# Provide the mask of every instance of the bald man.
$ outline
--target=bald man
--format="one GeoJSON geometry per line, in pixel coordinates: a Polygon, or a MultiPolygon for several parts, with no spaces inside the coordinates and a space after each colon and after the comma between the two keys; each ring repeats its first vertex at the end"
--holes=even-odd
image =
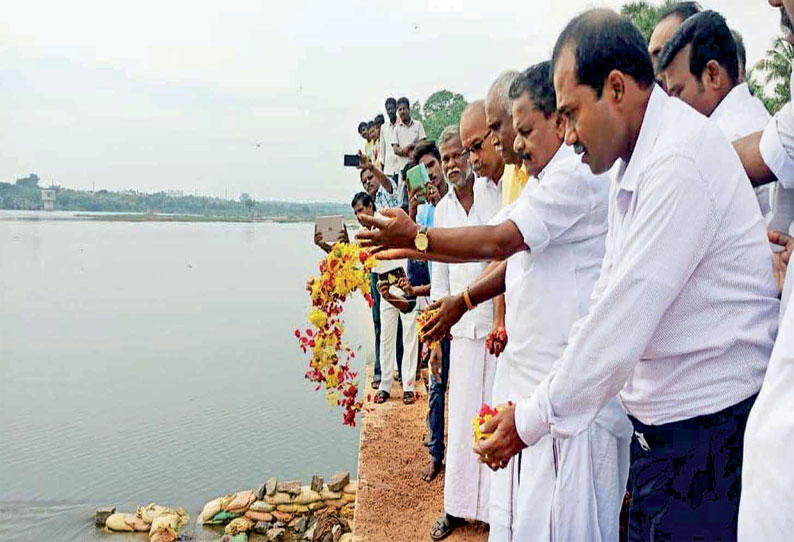
{"type": "MultiPolygon", "coordinates": [[[[659,56],[666,44],[682,24],[686,20],[701,11],[700,5],[696,2],[678,2],[668,7],[661,13],[660,18],[653,31],[648,44],[648,48],[655,71],[656,69],[659,56]]],[[[661,86],[665,87],[663,81],[661,86]]]]}
{"type": "Polygon", "coordinates": [[[499,75],[492,84],[485,101],[486,121],[494,147],[501,156],[505,164],[502,180],[502,207],[512,204],[517,199],[527,182],[528,175],[519,157],[513,148],[516,136],[513,126],[512,101],[509,96],[509,88],[519,75],[517,71],[508,71],[499,75]]]}

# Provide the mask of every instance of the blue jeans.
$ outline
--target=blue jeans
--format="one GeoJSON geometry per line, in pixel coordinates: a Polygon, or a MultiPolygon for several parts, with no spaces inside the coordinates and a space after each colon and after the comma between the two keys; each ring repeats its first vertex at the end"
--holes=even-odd
{"type": "Polygon", "coordinates": [[[430,378],[429,401],[429,408],[427,418],[427,424],[430,430],[429,451],[431,456],[435,462],[440,463],[443,461],[445,448],[444,441],[444,429],[445,397],[447,389],[447,385],[450,361],[450,342],[447,337],[441,342],[442,356],[441,378],[438,382],[432,372],[430,378]]]}
{"type": "MultiPolygon", "coordinates": [[[[375,356],[374,381],[380,381],[381,377],[380,356],[380,333],[381,329],[380,314],[380,307],[381,297],[377,287],[377,274],[371,273],[371,295],[373,299],[372,314],[375,336],[375,356]]],[[[400,320],[398,318],[398,325],[396,347],[396,364],[398,375],[400,374],[401,363],[403,352],[402,327],[400,320]]]]}
{"type": "Polygon", "coordinates": [[[628,524],[628,541],[633,542],[681,540],[735,541],[741,485],[741,471],[744,433],[748,415],[756,395],[716,413],[656,426],[648,426],[629,416],[636,432],[631,444],[630,486],[631,496],[628,524]]]}

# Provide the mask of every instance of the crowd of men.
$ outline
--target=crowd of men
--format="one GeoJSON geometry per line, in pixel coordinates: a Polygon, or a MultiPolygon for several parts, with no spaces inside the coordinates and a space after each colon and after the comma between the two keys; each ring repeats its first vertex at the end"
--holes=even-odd
{"type": "MultiPolygon", "coordinates": [[[[445,467],[444,510],[430,530],[432,539],[442,539],[467,520],[488,522],[490,541],[617,540],[620,508],[628,490],[627,540],[789,540],[794,523],[794,311],[787,310],[794,282],[789,260],[794,243],[794,107],[790,102],[771,118],[746,84],[742,38],[718,12],[702,10],[696,2],[679,2],[663,13],[648,43],[633,22],[609,10],[590,10],[572,19],[558,37],[550,60],[498,76],[484,99],[469,104],[457,125],[447,127],[435,142],[427,140],[406,99],[388,100],[377,153],[361,159],[362,190],[352,202],[363,228],[357,239],[379,252],[380,264],[373,278],[381,296],[377,403],[389,399],[393,369],[399,358],[405,390],[412,393],[417,364],[416,313],[429,303],[440,310],[427,325],[427,339],[439,341],[429,354],[432,373],[428,416],[430,460],[420,475],[430,481],[445,467]],[[472,445],[471,420],[483,403],[501,404],[501,411],[480,429],[492,437],[472,445]],[[420,162],[426,166],[431,184],[411,191],[405,187],[405,169],[420,162]],[[490,331],[505,329],[508,339],[503,351],[486,340],[490,331]],[[444,397],[448,390],[448,440],[444,454],[444,397]],[[397,322],[402,323],[403,354],[396,357],[397,322]],[[394,286],[386,279],[396,269],[406,270],[394,286]]],[[[794,0],[767,0],[779,13],[788,38],[794,44],[794,0]]]]}

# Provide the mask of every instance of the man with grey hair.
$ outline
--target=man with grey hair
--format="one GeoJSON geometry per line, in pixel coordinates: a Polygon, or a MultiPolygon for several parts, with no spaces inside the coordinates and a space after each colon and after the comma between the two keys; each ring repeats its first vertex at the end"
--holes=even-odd
{"type": "MultiPolygon", "coordinates": [[[[480,463],[471,449],[472,437],[471,419],[479,411],[482,404],[491,402],[491,391],[496,365],[496,358],[489,354],[486,345],[486,337],[492,326],[492,303],[488,300],[472,310],[451,328],[450,361],[448,381],[448,435],[443,513],[431,528],[431,537],[435,540],[443,539],[466,519],[488,522],[490,485],[490,473],[485,465],[480,463]]],[[[440,136],[438,143],[444,176],[452,187],[437,205],[434,216],[434,227],[456,227],[481,224],[485,222],[481,185],[489,180],[475,177],[456,125],[447,127],[440,136]]],[[[432,262],[431,297],[434,301],[449,295],[459,293],[482,273],[487,264],[482,262],[454,264],[432,262]]]]}
{"type": "Polygon", "coordinates": [[[517,199],[527,182],[528,176],[520,159],[513,148],[515,137],[512,114],[512,101],[509,96],[509,88],[519,74],[515,71],[506,71],[499,75],[492,84],[486,97],[485,104],[486,122],[495,148],[503,158],[505,167],[501,183],[502,189],[502,207],[509,205],[517,199]]]}

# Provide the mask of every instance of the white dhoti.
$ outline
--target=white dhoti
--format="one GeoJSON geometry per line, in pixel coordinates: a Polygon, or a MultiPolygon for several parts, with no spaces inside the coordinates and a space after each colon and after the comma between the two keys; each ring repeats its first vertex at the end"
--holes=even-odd
{"type": "Polygon", "coordinates": [[[629,422],[618,403],[614,398],[603,410],[587,430],[574,438],[558,439],[547,436],[522,452],[518,496],[515,512],[517,519],[514,542],[533,542],[538,540],[596,542],[609,542],[618,540],[618,521],[629,471],[629,447],[632,431],[629,422]]]}
{"type": "Polygon", "coordinates": [[[490,479],[490,468],[480,464],[473,450],[473,421],[483,403],[490,403],[496,363],[495,358],[487,352],[485,339],[472,339],[453,337],[450,353],[448,420],[448,439],[446,459],[444,493],[444,511],[452,516],[488,522],[490,479]]]}
{"type": "MultiPolygon", "coordinates": [[[[491,479],[489,515],[489,535],[488,542],[512,542],[513,534],[516,524],[513,511],[515,502],[517,502],[518,488],[517,473],[514,468],[518,458],[512,458],[505,468],[491,472],[491,479]]],[[[504,357],[497,363],[492,392],[492,406],[503,404],[513,399],[508,395],[511,388],[510,375],[510,365],[504,361],[504,357]]]]}

